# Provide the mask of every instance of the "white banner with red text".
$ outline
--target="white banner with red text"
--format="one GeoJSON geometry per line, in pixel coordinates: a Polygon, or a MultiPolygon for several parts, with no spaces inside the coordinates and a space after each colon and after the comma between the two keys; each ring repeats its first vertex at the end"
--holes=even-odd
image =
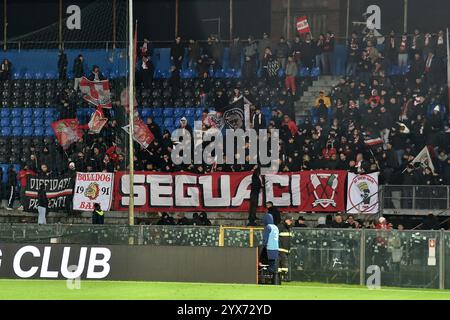
{"type": "Polygon", "coordinates": [[[73,209],[81,211],[93,211],[95,202],[96,203],[100,204],[101,209],[105,211],[109,211],[111,207],[112,199],[114,175],[113,173],[96,172],[85,173],[77,172],[73,200],[73,209]]]}

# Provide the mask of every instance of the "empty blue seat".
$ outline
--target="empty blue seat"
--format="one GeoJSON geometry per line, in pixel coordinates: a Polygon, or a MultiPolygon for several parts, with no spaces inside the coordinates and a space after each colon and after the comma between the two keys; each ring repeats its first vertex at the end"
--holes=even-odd
{"type": "Polygon", "coordinates": [[[161,117],[162,115],[163,109],[158,107],[159,108],[154,108],[153,111],[153,116],[156,117],[161,117]]]}
{"type": "Polygon", "coordinates": [[[35,108],[37,109],[33,109],[33,117],[36,118],[42,118],[44,115],[44,109],[40,108],[35,108]]]}
{"type": "Polygon", "coordinates": [[[310,76],[310,72],[309,68],[304,67],[300,69],[300,77],[306,77],[310,76]]]}
{"type": "Polygon", "coordinates": [[[44,118],[44,126],[49,127],[54,121],[54,119],[52,118],[44,118]]]}
{"type": "Polygon", "coordinates": [[[22,119],[20,118],[13,118],[11,122],[11,126],[14,127],[22,126],[22,119]]]}
{"type": "Polygon", "coordinates": [[[195,114],[196,118],[200,118],[202,116],[203,110],[202,108],[198,108],[195,110],[195,114]]]}
{"type": "Polygon", "coordinates": [[[22,117],[22,109],[12,109],[11,112],[11,116],[17,118],[22,117]]]}
{"type": "Polygon", "coordinates": [[[174,110],[174,114],[172,114],[176,117],[182,117],[184,114],[185,110],[181,108],[177,108],[174,110]]]}
{"type": "Polygon", "coordinates": [[[163,111],[163,116],[166,117],[171,117],[173,116],[174,112],[173,108],[165,108],[163,111]]]}
{"type": "Polygon", "coordinates": [[[47,118],[51,118],[53,117],[55,113],[55,109],[51,108],[47,108],[49,109],[45,109],[44,113],[44,117],[47,118]]]}
{"type": "Polygon", "coordinates": [[[33,121],[31,117],[26,117],[22,118],[22,126],[24,127],[28,127],[32,126],[33,121]]]}
{"type": "Polygon", "coordinates": [[[44,118],[42,117],[36,117],[38,118],[33,118],[33,125],[37,127],[40,126],[42,126],[44,123],[44,118]]]}
{"type": "Polygon", "coordinates": [[[320,74],[320,68],[316,67],[312,69],[311,72],[311,76],[314,77],[318,77],[320,74]]]}
{"type": "Polygon", "coordinates": [[[33,134],[33,128],[30,126],[26,126],[26,127],[24,126],[22,135],[28,137],[28,136],[32,136],[33,134]]]}
{"type": "Polygon", "coordinates": [[[163,123],[163,126],[167,128],[168,127],[172,125],[173,125],[173,118],[166,118],[163,123]]]}
{"type": "Polygon", "coordinates": [[[23,109],[22,112],[22,116],[25,117],[32,117],[33,115],[33,110],[31,109],[23,109]]]}
{"type": "Polygon", "coordinates": [[[21,128],[23,127],[14,127],[12,131],[12,135],[17,137],[18,136],[22,136],[23,129],[21,128]]]}
{"type": "Polygon", "coordinates": [[[142,116],[144,117],[148,117],[153,115],[152,109],[148,108],[143,108],[142,111],[142,116]]]}
{"type": "Polygon", "coordinates": [[[9,126],[11,125],[11,121],[9,117],[4,117],[6,118],[1,118],[0,123],[0,124],[2,127],[9,126]]]}
{"type": "Polygon", "coordinates": [[[7,117],[9,117],[11,113],[11,109],[7,108],[3,108],[2,110],[1,108],[0,115],[2,118],[7,117]]]}
{"type": "Polygon", "coordinates": [[[198,120],[194,118],[196,117],[194,116],[188,116],[190,117],[186,117],[189,125],[194,126],[194,121],[198,120]]]}
{"type": "Polygon", "coordinates": [[[41,126],[39,127],[35,127],[34,130],[34,136],[41,137],[39,136],[44,136],[44,132],[45,132],[43,127],[41,126]]]}
{"type": "Polygon", "coordinates": [[[1,135],[4,136],[10,136],[11,134],[11,128],[9,127],[5,127],[7,126],[1,128],[1,135]]]}
{"type": "Polygon", "coordinates": [[[153,121],[160,126],[162,125],[163,121],[162,117],[155,117],[154,116],[153,121]]]}
{"type": "Polygon", "coordinates": [[[191,117],[195,116],[195,109],[191,108],[187,108],[185,111],[185,113],[184,113],[186,117],[191,117]]]}
{"type": "Polygon", "coordinates": [[[47,127],[46,129],[45,127],[45,136],[54,136],[55,134],[54,135],[54,131],[51,127],[47,127]]]}

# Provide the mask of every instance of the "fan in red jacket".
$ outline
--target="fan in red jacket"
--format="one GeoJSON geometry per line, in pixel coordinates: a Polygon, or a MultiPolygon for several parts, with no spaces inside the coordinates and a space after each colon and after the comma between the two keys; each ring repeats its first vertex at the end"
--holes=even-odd
{"type": "Polygon", "coordinates": [[[19,210],[23,210],[23,206],[25,202],[25,190],[27,183],[28,176],[36,176],[36,173],[32,170],[30,169],[28,165],[26,165],[19,171],[18,176],[21,187],[20,196],[21,207],[20,205],[19,210]]]}
{"type": "Polygon", "coordinates": [[[293,120],[292,121],[288,115],[285,115],[284,118],[283,126],[287,126],[293,137],[294,136],[297,134],[298,130],[298,128],[295,122],[293,120]]]}
{"type": "Polygon", "coordinates": [[[18,176],[20,183],[22,189],[24,190],[26,186],[28,176],[36,176],[36,173],[32,170],[30,169],[28,165],[26,165],[19,171],[18,176]]]}

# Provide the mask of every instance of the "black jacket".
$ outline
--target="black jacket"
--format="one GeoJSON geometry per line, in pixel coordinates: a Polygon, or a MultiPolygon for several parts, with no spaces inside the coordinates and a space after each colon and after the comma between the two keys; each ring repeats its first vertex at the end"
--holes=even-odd
{"type": "Polygon", "coordinates": [[[17,175],[15,171],[9,170],[8,171],[8,187],[16,187],[17,185],[17,175]]]}
{"type": "MultiPolygon", "coordinates": [[[[258,196],[262,187],[262,183],[260,178],[258,174],[257,175],[256,172],[252,174],[251,189],[251,196],[258,196]]],[[[275,224],[277,224],[276,222],[275,224]]]]}
{"type": "Polygon", "coordinates": [[[83,63],[79,58],[76,58],[74,62],[73,69],[74,77],[76,78],[80,78],[84,76],[84,72],[83,63]]]}
{"type": "Polygon", "coordinates": [[[291,231],[291,226],[287,226],[285,222],[278,224],[279,234],[279,251],[288,253],[291,247],[291,240],[293,236],[293,234],[291,231]]]}
{"type": "Polygon", "coordinates": [[[38,192],[38,205],[41,207],[47,208],[48,206],[48,201],[47,196],[45,190],[41,189],[38,192]]]}
{"type": "Polygon", "coordinates": [[[274,222],[275,225],[279,225],[281,222],[281,215],[279,211],[276,207],[273,206],[268,209],[268,213],[272,215],[274,222]]]}

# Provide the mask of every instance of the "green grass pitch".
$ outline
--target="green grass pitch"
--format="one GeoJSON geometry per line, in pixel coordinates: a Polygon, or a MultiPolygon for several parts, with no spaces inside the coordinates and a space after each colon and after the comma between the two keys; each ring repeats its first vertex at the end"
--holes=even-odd
{"type": "Polygon", "coordinates": [[[56,299],[60,300],[117,299],[147,299],[170,300],[198,299],[211,300],[254,300],[264,299],[297,300],[309,299],[314,300],[344,300],[348,299],[355,300],[361,299],[366,300],[389,300],[406,299],[410,300],[427,299],[450,299],[450,291],[424,289],[382,288],[378,290],[370,290],[364,287],[357,286],[308,283],[285,283],[281,286],[257,285],[214,284],[176,283],[148,282],[93,281],[81,281],[81,289],[67,289],[66,281],[48,280],[0,280],[0,300],[11,299],[56,299]]]}

